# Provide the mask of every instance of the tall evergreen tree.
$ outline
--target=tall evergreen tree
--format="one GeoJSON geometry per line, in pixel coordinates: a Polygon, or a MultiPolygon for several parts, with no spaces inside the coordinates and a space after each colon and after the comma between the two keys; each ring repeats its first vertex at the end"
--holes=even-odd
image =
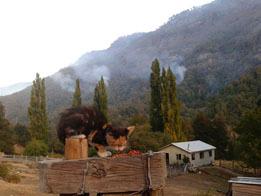
{"type": "Polygon", "coordinates": [[[160,65],[158,60],[156,59],[152,62],[151,71],[152,71],[150,77],[151,96],[150,97],[150,121],[151,129],[152,131],[156,131],[163,132],[164,128],[162,111],[161,104],[161,84],[160,69],[160,65]]]}
{"type": "Polygon", "coordinates": [[[167,95],[168,105],[168,118],[166,123],[165,121],[165,131],[169,133],[172,137],[174,141],[181,141],[184,139],[184,135],[181,130],[182,126],[182,123],[180,115],[180,104],[177,98],[176,87],[176,78],[171,69],[169,67],[166,74],[166,88],[167,92],[165,94],[167,95]]]}
{"type": "Polygon", "coordinates": [[[14,126],[14,133],[16,137],[16,142],[21,145],[26,146],[26,145],[30,140],[30,134],[26,126],[22,124],[18,123],[14,126]]]}
{"type": "Polygon", "coordinates": [[[167,102],[169,101],[168,98],[168,82],[167,80],[165,68],[163,66],[162,70],[161,83],[161,87],[162,103],[162,110],[164,125],[164,130],[166,130],[166,123],[169,121],[168,118],[169,103],[167,102]]]}
{"type": "Polygon", "coordinates": [[[45,83],[45,79],[42,79],[41,82],[40,90],[40,94],[41,102],[40,100],[41,112],[42,128],[42,130],[48,130],[48,116],[46,108],[46,94],[45,83]]]}
{"type": "Polygon", "coordinates": [[[75,91],[73,97],[73,101],[72,106],[75,107],[81,106],[81,101],[82,103],[81,98],[81,94],[80,83],[79,79],[76,80],[75,91]]]}
{"type": "Polygon", "coordinates": [[[11,130],[9,121],[5,118],[5,114],[4,107],[0,101],[0,152],[4,152],[9,154],[12,153],[13,153],[14,135],[12,131],[11,130]]]}
{"type": "Polygon", "coordinates": [[[45,84],[45,80],[40,78],[39,74],[37,72],[36,77],[37,78],[33,81],[33,85],[31,91],[31,95],[30,104],[28,108],[29,127],[28,128],[32,139],[42,140],[47,143],[48,131],[48,119],[46,109],[46,105],[45,84]]]}
{"type": "Polygon", "coordinates": [[[216,157],[220,159],[225,158],[226,152],[228,146],[228,142],[227,127],[225,123],[222,118],[217,117],[212,120],[210,119],[202,113],[199,113],[195,119],[193,123],[194,137],[195,140],[201,140],[214,146],[217,148],[216,153],[216,157]]]}
{"type": "Polygon", "coordinates": [[[239,136],[236,142],[236,146],[238,158],[243,161],[246,165],[255,169],[260,169],[261,167],[261,113],[261,99],[260,99],[257,104],[257,108],[256,108],[250,112],[248,112],[244,115],[240,121],[239,125],[236,127],[236,131],[239,135],[239,136]]]}
{"type": "Polygon", "coordinates": [[[107,120],[108,118],[108,113],[107,115],[108,110],[108,106],[107,95],[106,86],[104,81],[103,76],[102,76],[100,81],[98,83],[95,88],[94,95],[94,101],[93,105],[104,115],[107,120]]]}

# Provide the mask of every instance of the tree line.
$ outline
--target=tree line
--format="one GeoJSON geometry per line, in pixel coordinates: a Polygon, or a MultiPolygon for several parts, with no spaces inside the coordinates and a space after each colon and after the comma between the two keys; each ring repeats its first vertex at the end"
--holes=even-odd
{"type": "MultiPolygon", "coordinates": [[[[199,111],[190,123],[182,114],[184,105],[178,98],[176,82],[176,78],[170,67],[166,69],[160,66],[160,61],[156,59],[151,63],[149,111],[147,116],[137,114],[127,119],[128,123],[136,125],[136,130],[130,140],[131,147],[145,151],[152,149],[156,151],[161,147],[171,142],[175,142],[198,139],[208,143],[217,147],[216,154],[218,159],[235,159],[243,161],[248,167],[258,168],[261,164],[261,143],[260,139],[261,117],[260,101],[256,103],[256,106],[247,112],[242,117],[238,124],[234,127],[230,127],[226,122],[225,116],[222,112],[212,113],[211,117],[203,111],[199,111]]],[[[4,106],[0,103],[0,138],[6,138],[0,140],[0,150],[9,153],[13,153],[13,145],[16,143],[26,146],[25,153],[46,155],[48,151],[52,151],[61,152],[55,147],[59,142],[51,142],[52,138],[57,136],[50,135],[50,127],[46,107],[45,81],[37,74],[32,86],[31,93],[30,104],[28,108],[28,116],[29,122],[27,127],[23,125],[19,124],[12,126],[5,117],[4,106]],[[38,148],[38,152],[34,151],[38,148]]],[[[92,105],[102,112],[107,119],[111,120],[108,105],[108,92],[103,76],[94,88],[93,104],[92,105]]],[[[82,105],[82,100],[80,84],[80,79],[75,80],[75,89],[73,95],[71,107],[77,107],[82,105]]]]}
{"type": "MultiPolygon", "coordinates": [[[[0,151],[4,152],[8,154],[14,153],[14,145],[18,144],[25,147],[24,154],[32,156],[47,155],[49,151],[54,151],[53,147],[58,141],[53,142],[53,138],[49,137],[56,137],[57,141],[57,136],[50,135],[50,128],[46,106],[45,78],[42,79],[37,72],[35,80],[32,83],[30,101],[28,109],[28,126],[23,125],[18,123],[14,126],[5,118],[5,111],[4,107],[0,101],[0,151]]],[[[93,106],[102,112],[107,119],[107,95],[105,83],[102,76],[100,80],[96,85],[94,93],[93,106]]],[[[82,101],[80,85],[80,80],[76,78],[75,89],[73,94],[72,103],[72,107],[78,107],[82,105],[82,101]]]]}

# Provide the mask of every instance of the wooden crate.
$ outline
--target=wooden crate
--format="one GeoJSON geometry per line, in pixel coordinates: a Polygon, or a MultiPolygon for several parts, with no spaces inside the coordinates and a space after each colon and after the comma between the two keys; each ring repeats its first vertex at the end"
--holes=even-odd
{"type": "Polygon", "coordinates": [[[255,177],[235,177],[237,178],[233,178],[228,181],[229,183],[229,193],[234,196],[242,196],[240,195],[249,196],[260,196],[261,194],[261,178],[255,177]]]}
{"type": "Polygon", "coordinates": [[[234,183],[233,182],[232,187],[233,196],[243,196],[241,195],[248,196],[260,196],[261,194],[261,185],[244,184],[238,184],[234,183]]]}
{"type": "Polygon", "coordinates": [[[98,192],[108,196],[114,195],[118,193],[124,194],[125,193],[138,193],[135,195],[141,195],[141,193],[147,190],[152,190],[151,195],[159,196],[163,195],[162,189],[165,185],[165,180],[167,176],[165,153],[154,153],[152,154],[145,154],[137,156],[129,157],[105,158],[89,158],[85,160],[53,160],[43,161],[39,163],[40,171],[40,190],[45,193],[72,194],[81,192],[81,190],[92,195],[97,195],[98,192]]]}

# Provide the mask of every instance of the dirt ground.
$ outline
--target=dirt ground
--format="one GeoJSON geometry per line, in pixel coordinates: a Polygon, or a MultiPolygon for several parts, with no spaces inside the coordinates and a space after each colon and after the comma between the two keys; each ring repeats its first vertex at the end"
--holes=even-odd
{"type": "Polygon", "coordinates": [[[164,196],[191,196],[212,195],[225,195],[226,187],[227,186],[223,181],[223,180],[204,174],[184,174],[186,175],[182,175],[174,177],[168,178],[167,183],[167,185],[164,191],[164,196]]]}
{"type": "MultiPolygon", "coordinates": [[[[172,177],[167,179],[167,185],[164,191],[164,196],[173,196],[178,195],[178,196],[213,195],[224,195],[227,188],[227,183],[226,176],[222,175],[215,175],[220,172],[212,168],[205,168],[207,169],[199,174],[188,174],[172,177]]],[[[46,194],[39,192],[38,187],[38,171],[35,166],[18,163],[12,163],[13,167],[18,172],[21,177],[21,182],[17,184],[10,183],[0,180],[0,196],[54,196],[54,194],[46,194]]]]}
{"type": "Polygon", "coordinates": [[[17,184],[9,183],[2,180],[0,180],[0,196],[52,196],[52,194],[44,194],[39,192],[38,187],[38,171],[35,165],[29,165],[18,163],[11,163],[11,164],[17,173],[18,172],[21,177],[21,182],[17,184]]]}

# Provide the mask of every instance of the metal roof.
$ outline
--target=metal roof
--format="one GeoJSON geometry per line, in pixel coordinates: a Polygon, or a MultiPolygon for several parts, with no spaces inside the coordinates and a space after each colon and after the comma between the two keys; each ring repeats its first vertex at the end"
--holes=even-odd
{"type": "Polygon", "coordinates": [[[227,182],[231,183],[246,184],[261,185],[261,178],[253,177],[235,177],[237,178],[232,178],[227,182]]]}
{"type": "Polygon", "coordinates": [[[173,146],[177,147],[189,153],[191,153],[196,152],[210,150],[215,149],[217,148],[213,146],[199,140],[194,140],[196,141],[179,142],[175,142],[168,145],[162,148],[161,149],[161,150],[167,147],[172,145],[173,146]]]}

